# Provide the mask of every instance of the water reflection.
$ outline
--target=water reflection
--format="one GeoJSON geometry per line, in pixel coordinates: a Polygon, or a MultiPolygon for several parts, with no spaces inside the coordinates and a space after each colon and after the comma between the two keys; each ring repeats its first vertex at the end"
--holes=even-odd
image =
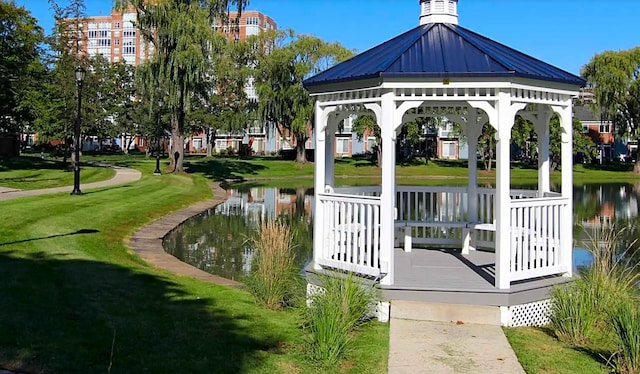
{"type": "MultiPolygon", "coordinates": [[[[295,231],[297,250],[297,260],[301,269],[312,256],[312,242],[313,190],[304,188],[292,189],[256,187],[241,187],[227,191],[228,200],[217,207],[187,221],[179,228],[173,231],[165,240],[165,250],[180,259],[208,272],[231,279],[240,279],[250,271],[254,251],[246,240],[254,235],[262,220],[279,218],[287,221],[295,231]]],[[[574,187],[574,211],[576,254],[575,265],[583,265],[588,257],[579,249],[590,247],[588,242],[593,235],[593,231],[612,224],[620,226],[632,226],[629,231],[630,239],[640,238],[640,231],[635,228],[638,220],[640,188],[640,182],[633,184],[620,183],[602,184],[590,184],[574,187]]],[[[453,209],[441,205],[440,209],[453,209]]]]}
{"type": "Polygon", "coordinates": [[[313,209],[313,200],[312,189],[283,189],[258,187],[260,188],[243,188],[227,190],[227,200],[222,204],[187,221],[165,238],[164,245],[165,250],[179,259],[205,271],[230,279],[239,280],[250,271],[255,250],[250,246],[250,239],[257,231],[262,220],[278,218],[288,223],[293,230],[297,256],[296,260],[301,269],[312,257],[312,227],[311,220],[313,209]]]}

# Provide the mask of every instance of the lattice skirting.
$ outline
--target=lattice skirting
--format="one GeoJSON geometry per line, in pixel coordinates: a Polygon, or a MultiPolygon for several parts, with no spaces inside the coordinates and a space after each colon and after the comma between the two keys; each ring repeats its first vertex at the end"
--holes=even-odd
{"type": "Polygon", "coordinates": [[[511,327],[532,326],[543,326],[549,323],[549,314],[551,310],[551,300],[549,299],[523,304],[511,306],[507,308],[507,321],[503,321],[503,324],[511,327]]]}

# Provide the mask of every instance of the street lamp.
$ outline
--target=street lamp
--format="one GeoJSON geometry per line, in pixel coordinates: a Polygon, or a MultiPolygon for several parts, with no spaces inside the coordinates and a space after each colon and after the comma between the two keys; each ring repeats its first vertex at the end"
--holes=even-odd
{"type": "Polygon", "coordinates": [[[81,99],[83,83],[86,72],[84,68],[79,65],[75,70],[75,76],[77,88],[77,114],[74,132],[74,154],[75,158],[74,167],[74,187],[71,195],[81,195],[80,184],[80,168],[79,164],[80,156],[80,148],[81,144],[80,139],[81,115],[81,99]]]}
{"type": "Polygon", "coordinates": [[[161,124],[161,111],[164,104],[163,100],[159,99],[157,103],[158,107],[157,123],[156,148],[156,168],[154,172],[155,175],[161,175],[160,164],[160,148],[161,150],[160,141],[162,133],[161,124]]]}

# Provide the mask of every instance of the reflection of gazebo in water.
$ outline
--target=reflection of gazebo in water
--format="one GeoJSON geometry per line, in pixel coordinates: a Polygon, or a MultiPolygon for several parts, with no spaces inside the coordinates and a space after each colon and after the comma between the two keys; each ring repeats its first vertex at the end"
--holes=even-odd
{"type": "Polygon", "coordinates": [[[305,86],[317,100],[315,115],[315,214],[313,271],[337,270],[352,272],[379,282],[385,298],[494,306],[502,324],[535,324],[544,317],[550,287],[572,276],[572,99],[585,82],[578,77],[458,26],[457,0],[421,0],[420,26],[306,80],[305,86]],[[398,187],[395,182],[395,139],[403,124],[416,118],[442,116],[461,125],[469,145],[469,182],[466,188],[398,187]],[[335,134],[341,121],[354,113],[372,113],[381,129],[382,180],[380,188],[335,188],[334,161],[335,134]],[[510,190],[510,146],[511,130],[516,114],[534,122],[539,142],[538,187],[535,191],[510,190]],[[485,122],[495,128],[497,141],[496,190],[477,188],[477,142],[485,122]],[[562,193],[551,192],[549,169],[549,122],[554,111],[559,116],[562,129],[561,161],[562,193]],[[411,248],[416,243],[432,246],[458,248],[430,250],[411,248]]]}

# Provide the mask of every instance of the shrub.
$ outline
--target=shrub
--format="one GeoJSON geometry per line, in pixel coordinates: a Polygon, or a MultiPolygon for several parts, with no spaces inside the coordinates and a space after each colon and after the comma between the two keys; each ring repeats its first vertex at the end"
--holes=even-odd
{"type": "Polygon", "coordinates": [[[335,365],[347,351],[353,331],[365,320],[367,310],[373,299],[373,289],[358,282],[353,275],[348,275],[344,279],[337,277],[323,277],[322,282],[325,291],[311,296],[309,307],[304,310],[304,322],[310,333],[310,344],[313,357],[324,364],[329,365],[335,365]]]}
{"type": "Polygon", "coordinates": [[[614,362],[616,371],[624,373],[629,373],[636,374],[640,373],[640,312],[638,302],[631,298],[626,298],[619,301],[609,314],[609,318],[613,333],[616,339],[618,349],[614,354],[614,362]]]}
{"type": "Polygon", "coordinates": [[[250,240],[255,249],[255,255],[252,270],[246,282],[250,291],[253,295],[257,302],[271,309],[279,309],[290,304],[296,293],[297,287],[301,279],[295,261],[295,255],[293,241],[293,234],[287,225],[278,221],[266,221],[261,224],[258,235],[250,240]]]}

